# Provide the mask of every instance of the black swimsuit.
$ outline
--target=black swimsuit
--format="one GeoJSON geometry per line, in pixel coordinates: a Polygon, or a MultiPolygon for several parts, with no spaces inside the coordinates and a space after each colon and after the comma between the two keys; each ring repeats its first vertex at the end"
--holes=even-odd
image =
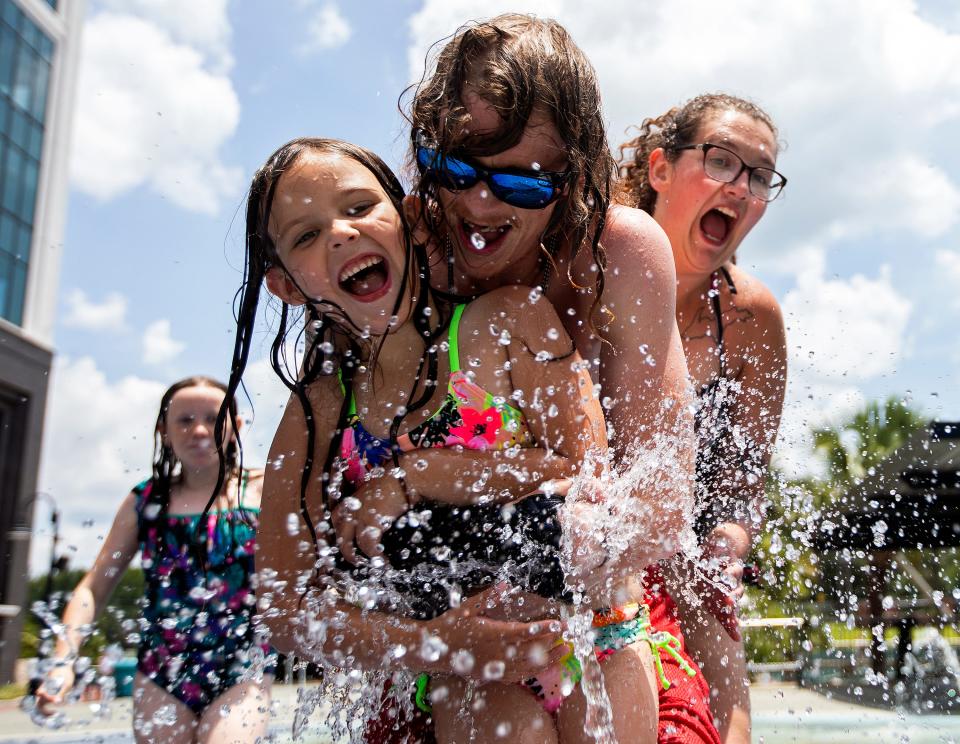
{"type": "Polygon", "coordinates": [[[726,376],[728,367],[724,344],[724,329],[720,299],[721,275],[730,293],[735,296],[737,290],[731,276],[724,267],[718,272],[714,272],[711,278],[711,288],[708,295],[716,323],[716,342],[719,374],[701,387],[697,394],[697,402],[695,410],[695,432],[697,441],[696,462],[696,515],[695,530],[701,542],[722,520],[719,513],[722,499],[716,495],[715,480],[722,474],[724,457],[730,455],[725,446],[733,433],[734,380],[726,376]]]}

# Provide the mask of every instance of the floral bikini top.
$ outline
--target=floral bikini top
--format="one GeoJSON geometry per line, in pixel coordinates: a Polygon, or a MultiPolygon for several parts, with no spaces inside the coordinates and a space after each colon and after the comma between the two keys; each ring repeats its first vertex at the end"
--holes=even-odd
{"type": "MultiPolygon", "coordinates": [[[[446,397],[437,411],[429,418],[398,438],[395,445],[402,453],[422,448],[458,446],[473,450],[498,450],[513,446],[530,447],[536,444],[522,412],[484,390],[472,381],[472,375],[461,370],[458,343],[459,324],[465,305],[461,303],[454,308],[448,331],[449,378],[446,397]]],[[[346,466],[345,477],[353,484],[359,484],[369,470],[391,460],[391,443],[368,433],[358,416],[355,399],[351,397],[348,418],[348,428],[344,431],[340,451],[341,459],[346,466]]]]}

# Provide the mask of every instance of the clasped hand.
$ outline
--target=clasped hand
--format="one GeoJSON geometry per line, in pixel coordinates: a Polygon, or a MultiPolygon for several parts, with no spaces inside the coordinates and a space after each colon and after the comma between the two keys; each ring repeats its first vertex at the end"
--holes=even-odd
{"type": "Polygon", "coordinates": [[[332,512],[332,523],[338,539],[340,550],[344,558],[355,565],[363,561],[363,555],[373,558],[382,554],[381,536],[401,516],[409,510],[410,502],[404,484],[394,475],[386,474],[363,484],[352,496],[342,499],[332,512]]]}

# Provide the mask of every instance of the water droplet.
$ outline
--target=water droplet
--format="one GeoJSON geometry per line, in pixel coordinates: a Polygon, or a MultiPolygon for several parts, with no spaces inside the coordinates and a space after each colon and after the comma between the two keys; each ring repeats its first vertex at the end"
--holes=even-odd
{"type": "Polygon", "coordinates": [[[475,232],[470,235],[470,239],[471,243],[476,250],[483,250],[486,246],[486,239],[479,233],[475,232]]]}
{"type": "Polygon", "coordinates": [[[300,524],[300,520],[299,515],[291,511],[287,516],[286,527],[287,531],[290,536],[294,536],[299,532],[300,524]]]}
{"type": "Polygon", "coordinates": [[[483,676],[485,680],[492,681],[501,679],[505,672],[506,667],[504,662],[500,660],[493,660],[484,665],[483,670],[483,676]]]}
{"type": "Polygon", "coordinates": [[[162,706],[156,710],[152,718],[153,724],[157,726],[173,726],[176,722],[177,718],[176,711],[172,703],[162,706]]]}
{"type": "Polygon", "coordinates": [[[464,649],[459,649],[452,654],[451,659],[451,667],[458,675],[465,675],[471,671],[475,665],[475,660],[472,654],[468,651],[464,649]]]}

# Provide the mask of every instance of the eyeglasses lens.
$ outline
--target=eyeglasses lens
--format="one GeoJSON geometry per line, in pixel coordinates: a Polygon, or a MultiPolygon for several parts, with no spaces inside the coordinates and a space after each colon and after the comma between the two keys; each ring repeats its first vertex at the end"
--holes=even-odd
{"type": "MultiPolygon", "coordinates": [[[[714,146],[706,149],[704,156],[704,168],[707,175],[713,179],[727,183],[733,182],[742,173],[744,166],[742,159],[734,153],[718,147],[714,146]]],[[[749,182],[749,190],[756,197],[765,201],[772,201],[779,193],[784,182],[777,172],[771,169],[762,167],[755,167],[750,169],[749,182]]]]}

